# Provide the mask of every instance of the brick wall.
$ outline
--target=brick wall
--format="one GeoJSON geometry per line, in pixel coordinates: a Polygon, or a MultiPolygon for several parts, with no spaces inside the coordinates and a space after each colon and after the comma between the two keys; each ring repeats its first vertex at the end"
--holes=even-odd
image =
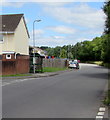
{"type": "Polygon", "coordinates": [[[1,63],[0,66],[2,69],[2,70],[1,74],[4,75],[19,74],[25,73],[29,73],[29,56],[17,56],[17,58],[15,59],[4,59],[0,60],[1,63]]]}

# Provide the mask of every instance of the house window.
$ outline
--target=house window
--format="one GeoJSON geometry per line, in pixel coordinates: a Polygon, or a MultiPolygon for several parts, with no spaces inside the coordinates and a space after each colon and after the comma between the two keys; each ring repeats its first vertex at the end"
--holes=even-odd
{"type": "Polygon", "coordinates": [[[0,43],[3,43],[3,36],[4,35],[0,34],[0,43]]]}
{"type": "Polygon", "coordinates": [[[7,54],[6,57],[6,59],[11,59],[11,54],[7,54]]]}

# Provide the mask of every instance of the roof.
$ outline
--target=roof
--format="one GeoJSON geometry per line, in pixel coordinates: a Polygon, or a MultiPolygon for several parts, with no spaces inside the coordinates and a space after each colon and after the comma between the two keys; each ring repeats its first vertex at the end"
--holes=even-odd
{"type": "Polygon", "coordinates": [[[2,16],[1,20],[2,18],[2,31],[8,31],[6,32],[10,31],[8,32],[12,31],[16,31],[15,30],[17,27],[21,19],[22,16],[23,18],[23,14],[9,14],[7,15],[0,15],[1,18],[2,16]]]}
{"type": "Polygon", "coordinates": [[[29,35],[26,25],[24,18],[24,14],[8,14],[6,15],[0,15],[0,19],[2,20],[2,32],[14,32],[18,25],[22,17],[23,17],[24,23],[27,31],[28,37],[29,35]]]}
{"type": "MultiPolygon", "coordinates": [[[[36,54],[38,54],[40,56],[45,57],[45,51],[37,47],[35,47],[29,46],[30,49],[34,49],[36,54]]],[[[33,54],[34,51],[29,52],[33,54]]]]}

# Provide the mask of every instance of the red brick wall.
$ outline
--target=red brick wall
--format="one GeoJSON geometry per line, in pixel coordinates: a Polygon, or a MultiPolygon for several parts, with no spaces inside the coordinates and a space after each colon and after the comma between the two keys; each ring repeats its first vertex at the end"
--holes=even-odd
{"type": "MultiPolygon", "coordinates": [[[[2,60],[6,60],[6,54],[3,54],[2,56],[2,60]]],[[[15,59],[15,55],[13,54],[11,54],[11,60],[14,60],[15,59]]]]}
{"type": "Polygon", "coordinates": [[[2,69],[2,75],[7,75],[16,74],[29,73],[29,56],[17,56],[17,58],[16,59],[12,59],[6,60],[8,59],[4,59],[0,60],[2,61],[2,65],[1,63],[0,66],[2,69]]]}

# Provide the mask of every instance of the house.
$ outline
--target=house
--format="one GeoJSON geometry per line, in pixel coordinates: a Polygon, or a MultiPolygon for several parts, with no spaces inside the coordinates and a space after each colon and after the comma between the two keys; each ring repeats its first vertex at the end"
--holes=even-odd
{"type": "Polygon", "coordinates": [[[30,55],[32,53],[34,53],[34,50],[36,54],[37,52],[40,56],[45,57],[47,53],[47,52],[37,47],[35,47],[29,46],[29,51],[30,55]]]}
{"type": "Polygon", "coordinates": [[[13,74],[28,73],[29,71],[29,43],[28,45],[29,39],[29,35],[28,31],[24,17],[24,14],[9,14],[5,15],[0,15],[0,19],[2,20],[2,30],[0,30],[0,59],[2,62],[2,69],[1,74],[5,75],[9,74],[13,74]]]}

